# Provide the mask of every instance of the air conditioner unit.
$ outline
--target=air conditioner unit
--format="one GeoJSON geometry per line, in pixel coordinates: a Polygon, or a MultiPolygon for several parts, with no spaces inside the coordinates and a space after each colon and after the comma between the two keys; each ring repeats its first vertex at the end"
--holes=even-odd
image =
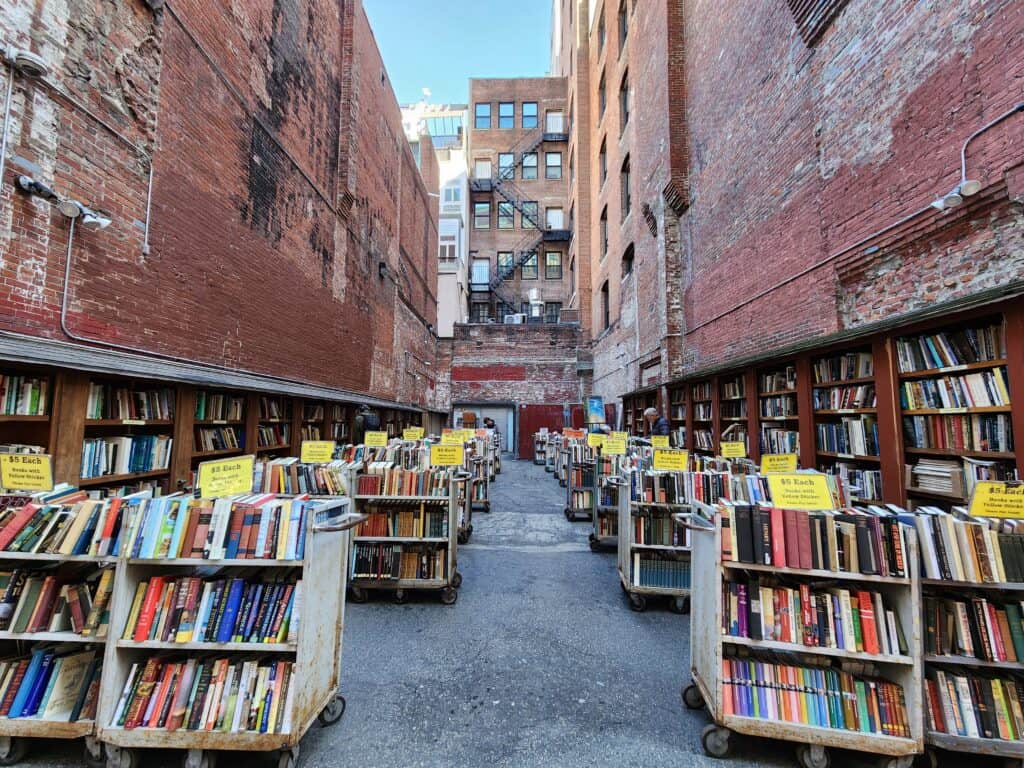
{"type": "Polygon", "coordinates": [[[526,324],[526,314],[522,313],[518,313],[516,314],[506,314],[504,317],[504,324],[526,324]]]}

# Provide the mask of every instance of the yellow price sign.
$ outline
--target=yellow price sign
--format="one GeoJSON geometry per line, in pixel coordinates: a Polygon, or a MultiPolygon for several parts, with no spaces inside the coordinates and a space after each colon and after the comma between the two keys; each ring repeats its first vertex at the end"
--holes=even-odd
{"type": "Polygon", "coordinates": [[[624,455],[626,452],[626,441],[618,438],[606,437],[603,442],[602,449],[603,455],[624,455]]]}
{"type": "Polygon", "coordinates": [[[589,433],[587,436],[587,444],[589,447],[596,448],[601,447],[604,443],[606,439],[605,435],[600,433],[589,433]]]}
{"type": "Polygon", "coordinates": [[[655,449],[653,455],[653,467],[655,470],[672,471],[687,471],[689,463],[689,455],[688,451],[682,450],[671,450],[655,449]]]}
{"type": "Polygon", "coordinates": [[[388,436],[386,432],[382,431],[367,431],[364,436],[364,444],[368,447],[386,447],[388,443],[388,436]]]}
{"type": "Polygon", "coordinates": [[[609,436],[612,439],[627,441],[629,437],[628,433],[624,431],[612,431],[609,436]]]}
{"type": "Polygon", "coordinates": [[[441,436],[441,445],[453,445],[462,446],[465,441],[464,440],[461,434],[455,433],[450,434],[445,434],[441,436]]]}
{"type": "Polygon", "coordinates": [[[765,474],[775,472],[787,472],[789,473],[797,471],[797,454],[791,453],[786,454],[763,454],[761,458],[760,471],[765,474]]]}
{"type": "Polygon", "coordinates": [[[442,431],[442,435],[444,435],[451,434],[455,432],[455,430],[451,428],[443,428],[442,431]]]}
{"type": "Polygon", "coordinates": [[[584,430],[580,429],[575,429],[567,428],[563,430],[563,436],[568,439],[583,439],[586,434],[584,430]]]}
{"type": "Polygon", "coordinates": [[[408,427],[403,430],[403,440],[410,441],[414,441],[423,439],[425,432],[423,427],[408,427]]]}
{"type": "Polygon", "coordinates": [[[203,497],[211,498],[251,492],[253,485],[253,475],[255,460],[254,454],[240,457],[202,462],[198,465],[197,489],[203,497]]]}
{"type": "Polygon", "coordinates": [[[301,442],[300,459],[301,463],[326,463],[332,460],[334,451],[336,447],[334,441],[315,441],[305,440],[301,442]]]}
{"type": "Polygon", "coordinates": [[[720,455],[725,458],[742,458],[746,457],[746,444],[742,441],[727,441],[721,443],[720,448],[721,448],[720,455]]]}
{"type": "Polygon", "coordinates": [[[1024,518],[1024,485],[1011,485],[1003,482],[993,481],[979,481],[975,486],[970,501],[969,514],[985,517],[1010,518],[1024,518]]]}
{"type": "Polygon", "coordinates": [[[0,486],[6,489],[32,491],[48,491],[53,489],[51,456],[43,454],[0,454],[0,486]]]}
{"type": "Polygon", "coordinates": [[[833,501],[826,476],[819,473],[774,473],[767,476],[773,506],[781,508],[804,510],[827,510],[833,508],[833,501]]]}
{"type": "Polygon", "coordinates": [[[653,448],[670,449],[670,441],[668,436],[651,436],[651,443],[653,448]]]}
{"type": "Polygon", "coordinates": [[[462,444],[443,444],[439,445],[432,445],[430,451],[430,464],[435,467],[452,466],[461,466],[464,461],[464,450],[462,444]]]}
{"type": "Polygon", "coordinates": [[[475,439],[476,435],[476,430],[472,429],[462,429],[460,431],[463,443],[464,442],[475,439]]]}

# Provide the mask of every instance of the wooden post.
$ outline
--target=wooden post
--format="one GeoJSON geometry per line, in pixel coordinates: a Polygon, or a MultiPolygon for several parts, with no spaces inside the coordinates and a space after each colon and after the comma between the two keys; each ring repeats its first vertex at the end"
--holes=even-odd
{"type": "Polygon", "coordinates": [[[66,482],[77,485],[80,478],[86,412],[90,379],[89,374],[81,372],[66,370],[56,374],[58,382],[55,392],[55,403],[52,421],[59,421],[56,427],[56,439],[51,447],[54,457],[54,483],[66,482]],[[58,408],[56,396],[59,392],[61,401],[58,408]]]}
{"type": "Polygon", "coordinates": [[[796,376],[796,394],[799,438],[800,442],[799,459],[801,468],[817,469],[816,442],[813,407],[813,378],[810,359],[809,355],[803,355],[795,360],[796,376]]]}
{"type": "Polygon", "coordinates": [[[1024,453],[1018,444],[1024,439],[1024,298],[1016,298],[1008,305],[1005,312],[1008,383],[1010,402],[1012,406],[1011,417],[1012,431],[1015,439],[1016,465],[1019,477],[1024,477],[1024,453]]]}
{"type": "Polygon", "coordinates": [[[875,379],[876,401],[879,436],[880,466],[884,501],[906,506],[906,491],[904,485],[904,472],[905,456],[899,402],[899,382],[892,338],[878,337],[872,342],[872,353],[875,379]]]}
{"type": "Polygon", "coordinates": [[[174,493],[190,481],[193,453],[196,452],[194,422],[196,399],[196,388],[189,385],[179,385],[177,389],[173,430],[173,441],[170,469],[169,490],[174,493]]]}
{"type": "Polygon", "coordinates": [[[743,373],[747,410],[748,457],[756,463],[760,461],[760,448],[758,423],[759,410],[758,387],[758,378],[756,368],[750,368],[743,373]]]}

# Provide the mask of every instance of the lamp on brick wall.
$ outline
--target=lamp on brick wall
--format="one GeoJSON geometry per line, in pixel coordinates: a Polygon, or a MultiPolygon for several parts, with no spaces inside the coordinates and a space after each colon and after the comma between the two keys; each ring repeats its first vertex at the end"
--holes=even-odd
{"type": "Polygon", "coordinates": [[[49,67],[45,60],[30,51],[16,48],[11,44],[2,49],[2,57],[11,69],[8,79],[8,84],[5,102],[2,130],[0,137],[0,183],[2,183],[6,156],[15,72],[19,73],[26,78],[31,80],[43,78],[49,72],[49,67]]]}

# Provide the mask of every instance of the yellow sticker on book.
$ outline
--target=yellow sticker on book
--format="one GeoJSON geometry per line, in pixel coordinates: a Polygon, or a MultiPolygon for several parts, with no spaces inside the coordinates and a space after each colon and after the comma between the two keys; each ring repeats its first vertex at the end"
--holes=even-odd
{"type": "Polygon", "coordinates": [[[441,436],[441,445],[453,445],[462,446],[465,441],[460,433],[452,433],[450,434],[445,434],[441,436]]]}
{"type": "Polygon", "coordinates": [[[746,457],[746,444],[742,441],[727,441],[720,444],[720,455],[725,458],[742,458],[746,457]]]}
{"type": "Polygon", "coordinates": [[[765,474],[775,472],[795,472],[797,469],[797,455],[793,453],[787,454],[765,454],[761,455],[760,471],[765,474]]]}
{"type": "Polygon", "coordinates": [[[671,450],[655,449],[653,455],[653,467],[655,470],[668,471],[686,471],[688,467],[689,452],[684,450],[671,450]]]}
{"type": "Polygon", "coordinates": [[[0,454],[0,486],[9,490],[38,491],[48,491],[53,489],[51,456],[43,454],[0,454]]]}
{"type": "Polygon", "coordinates": [[[430,451],[430,460],[431,466],[437,467],[450,466],[461,466],[464,461],[464,450],[461,444],[452,445],[446,444],[440,445],[432,445],[430,451]]]}
{"type": "Polygon", "coordinates": [[[629,437],[628,433],[625,431],[613,431],[608,435],[612,439],[627,441],[629,437]]]}
{"type": "Polygon", "coordinates": [[[605,435],[600,433],[589,433],[587,436],[587,446],[594,448],[601,447],[606,439],[605,435]]]}
{"type": "Polygon", "coordinates": [[[831,510],[834,506],[826,475],[818,473],[774,473],[767,476],[773,506],[780,508],[802,510],[831,510]]]}
{"type": "Polygon", "coordinates": [[[248,455],[241,457],[201,462],[198,466],[196,489],[205,498],[219,497],[252,492],[255,455],[248,455]]]}
{"type": "Polygon", "coordinates": [[[651,443],[653,448],[670,449],[670,441],[669,436],[651,436],[651,443]]]}
{"type": "Polygon", "coordinates": [[[624,455],[626,452],[626,441],[620,438],[606,437],[603,442],[602,449],[603,455],[624,455]]]}
{"type": "Polygon", "coordinates": [[[332,441],[315,441],[305,440],[301,442],[300,459],[301,463],[326,463],[332,460],[336,444],[332,441]]]}
{"type": "Polygon", "coordinates": [[[423,439],[425,432],[423,427],[408,427],[403,430],[403,440],[410,441],[414,441],[423,439]]]}
{"type": "Polygon", "coordinates": [[[388,436],[387,432],[381,431],[367,431],[364,436],[364,444],[368,447],[386,447],[388,443],[388,436]]]}
{"type": "Polygon", "coordinates": [[[970,500],[969,514],[973,516],[1005,518],[1024,518],[1024,485],[1012,485],[997,481],[980,481],[976,484],[970,500]]]}

